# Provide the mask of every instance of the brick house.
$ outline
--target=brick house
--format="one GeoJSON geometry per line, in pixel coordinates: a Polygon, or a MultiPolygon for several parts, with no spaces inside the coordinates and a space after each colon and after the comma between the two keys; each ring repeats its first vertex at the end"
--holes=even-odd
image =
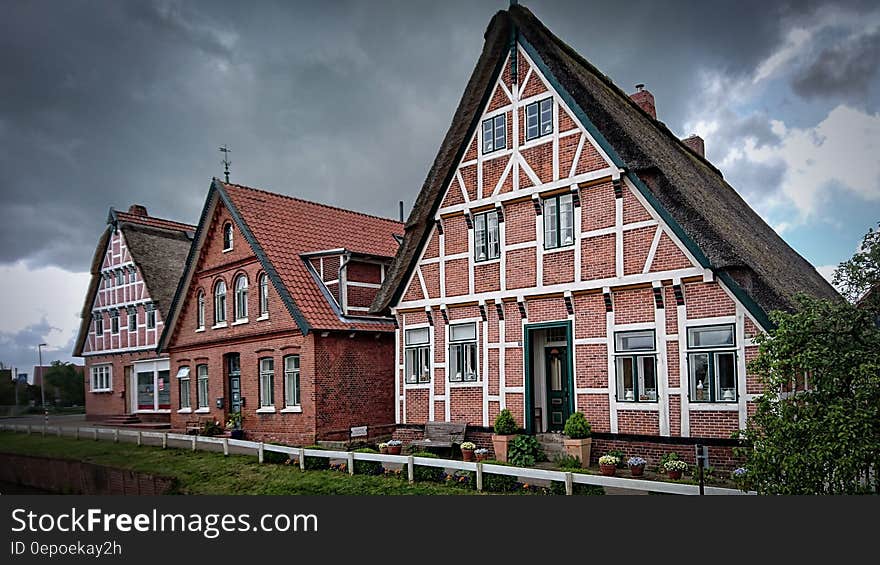
{"type": "Polygon", "coordinates": [[[174,384],[170,395],[172,428],[183,428],[204,418],[224,423],[231,413],[241,413],[246,437],[295,444],[310,444],[318,440],[348,439],[352,427],[366,426],[369,436],[391,433],[394,426],[393,394],[394,319],[370,315],[368,311],[398,246],[402,225],[397,222],[213,179],[161,342],[162,351],[169,352],[174,384]]]}
{"type": "Polygon", "coordinates": [[[795,292],[838,298],[831,286],[757,215],[704,157],[701,138],[679,139],[656,118],[653,95],[641,87],[630,97],[542,25],[526,7],[514,5],[494,16],[485,34],[485,45],[439,152],[408,219],[401,248],[371,311],[393,314],[397,319],[394,408],[400,439],[419,437],[426,421],[467,422],[469,438],[490,448],[489,429],[500,409],[508,408],[527,433],[559,432],[572,411],[584,411],[594,430],[594,459],[613,447],[657,461],[661,453],[674,450],[693,461],[693,444],[708,444],[711,465],[730,466],[731,433],[744,425],[760,385],[745,369],[756,350],[751,338],[769,326],[768,311],[792,309],[795,292]]]}
{"type": "Polygon", "coordinates": [[[153,422],[168,423],[170,414],[169,359],[157,353],[158,340],[191,243],[194,226],[150,216],[144,206],[132,205],[127,212],[110,209],[106,228],[99,241],[91,266],[91,279],[81,316],[81,323],[73,354],[85,360],[86,415],[89,420],[114,419],[117,423],[153,422]]]}

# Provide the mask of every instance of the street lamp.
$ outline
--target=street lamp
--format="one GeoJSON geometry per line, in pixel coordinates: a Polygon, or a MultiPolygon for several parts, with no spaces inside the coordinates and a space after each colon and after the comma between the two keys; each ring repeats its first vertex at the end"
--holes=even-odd
{"type": "Polygon", "coordinates": [[[45,372],[43,368],[41,348],[48,345],[45,343],[39,343],[38,346],[38,352],[39,368],[41,375],[41,399],[44,410],[44,426],[48,426],[48,411],[45,402],[45,384],[46,386],[45,377],[45,372]]]}

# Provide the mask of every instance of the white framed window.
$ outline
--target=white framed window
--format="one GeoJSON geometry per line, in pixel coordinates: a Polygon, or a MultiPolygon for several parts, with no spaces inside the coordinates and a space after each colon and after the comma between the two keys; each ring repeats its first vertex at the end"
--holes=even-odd
{"type": "Polygon", "coordinates": [[[91,392],[106,392],[112,390],[112,365],[99,365],[91,367],[91,392]]]}
{"type": "Polygon", "coordinates": [[[178,371],[177,376],[179,391],[179,409],[186,409],[191,408],[190,373],[190,368],[187,366],[181,366],[178,371]]]}
{"type": "Polygon", "coordinates": [[[550,97],[545,99],[531,103],[526,106],[526,140],[530,140],[553,133],[553,99],[550,97]]]}
{"type": "Polygon", "coordinates": [[[570,192],[546,198],[543,201],[544,237],[544,249],[550,249],[574,245],[574,215],[573,196],[570,192]]]}
{"type": "Polygon", "coordinates": [[[658,401],[657,386],[656,347],[654,330],[615,332],[615,355],[617,390],[617,401],[622,402],[654,402],[658,401]]]}
{"type": "Polygon", "coordinates": [[[203,290],[199,290],[197,298],[197,329],[204,329],[205,325],[205,295],[203,290]]]}
{"type": "Polygon", "coordinates": [[[284,399],[285,407],[296,407],[301,405],[300,392],[300,359],[299,355],[289,355],[284,358],[284,399]]]}
{"type": "Polygon", "coordinates": [[[199,408],[210,408],[209,401],[209,390],[208,367],[206,364],[201,364],[196,366],[197,382],[197,399],[199,408]]]}
{"type": "Polygon", "coordinates": [[[477,341],[476,323],[465,323],[449,325],[449,367],[448,371],[450,382],[478,382],[477,341]]]}
{"type": "Polygon", "coordinates": [[[475,215],[473,220],[474,230],[474,259],[478,262],[499,258],[500,254],[499,219],[497,210],[491,211],[475,215]]]}
{"type": "Polygon", "coordinates": [[[103,313],[99,312],[94,314],[93,315],[96,335],[102,335],[104,331],[104,320],[103,313]]]}
{"type": "Polygon", "coordinates": [[[416,328],[405,330],[405,381],[407,384],[430,383],[431,377],[430,328],[416,328]]]}
{"type": "Polygon", "coordinates": [[[154,329],[156,326],[156,314],[155,305],[151,304],[145,305],[146,315],[146,325],[148,329],[154,329]]]}
{"type": "Polygon", "coordinates": [[[273,388],[274,372],[274,359],[270,358],[264,358],[259,361],[260,408],[269,407],[274,407],[274,392],[273,388]]]}
{"type": "Polygon", "coordinates": [[[119,269],[115,271],[116,285],[120,286],[125,283],[124,282],[124,275],[123,270],[119,269]]]}
{"type": "Polygon", "coordinates": [[[247,320],[248,316],[248,279],[244,274],[238,276],[235,283],[235,317],[237,321],[247,320]]]}
{"type": "Polygon", "coordinates": [[[226,286],[225,281],[221,280],[215,284],[214,299],[214,321],[216,325],[226,321],[226,286]]]}
{"type": "Polygon", "coordinates": [[[688,359],[688,366],[690,386],[690,402],[734,402],[738,401],[737,386],[735,324],[689,327],[687,331],[688,359]]]}
{"type": "Polygon", "coordinates": [[[105,273],[104,278],[105,276],[105,288],[112,288],[113,284],[113,278],[114,278],[112,273],[105,273]]]}
{"type": "Polygon", "coordinates": [[[268,296],[269,292],[269,285],[268,276],[264,273],[259,276],[259,311],[260,317],[264,317],[268,316],[269,312],[268,296]]]}
{"type": "Polygon", "coordinates": [[[482,140],[483,153],[486,154],[506,148],[506,114],[501,114],[482,121],[482,140]]]}
{"type": "Polygon", "coordinates": [[[119,334],[119,313],[117,310],[113,310],[110,315],[111,317],[111,334],[119,334]]]}
{"type": "Polygon", "coordinates": [[[233,249],[233,227],[231,223],[226,223],[223,228],[223,251],[229,251],[233,249]]]}
{"type": "Polygon", "coordinates": [[[132,332],[137,331],[137,311],[136,307],[131,307],[127,309],[127,313],[128,331],[132,332]]]}
{"type": "Polygon", "coordinates": [[[129,271],[129,283],[132,284],[136,282],[136,271],[133,267],[129,271]]]}

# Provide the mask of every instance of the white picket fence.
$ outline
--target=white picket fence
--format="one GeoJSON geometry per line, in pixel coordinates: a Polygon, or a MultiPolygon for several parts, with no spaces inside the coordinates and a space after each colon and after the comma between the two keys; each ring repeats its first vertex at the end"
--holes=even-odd
{"type": "MultiPolygon", "coordinates": [[[[112,428],[87,427],[42,426],[0,423],[0,431],[24,432],[30,434],[53,435],[95,440],[133,441],[140,445],[147,439],[159,439],[163,448],[169,448],[169,441],[184,442],[193,452],[201,447],[206,450],[208,445],[221,445],[224,455],[229,455],[230,446],[251,450],[263,464],[265,451],[285,454],[298,461],[300,468],[305,470],[305,457],[314,457],[345,461],[348,473],[354,475],[355,461],[369,461],[400,464],[406,468],[409,481],[414,482],[415,465],[474,472],[477,490],[483,490],[483,474],[505,475],[527,480],[546,480],[564,483],[566,494],[571,495],[575,484],[581,484],[678,495],[700,495],[698,485],[594,475],[553,470],[529,468],[435,458],[420,457],[292,447],[244,440],[153,431],[112,428]]],[[[703,491],[707,495],[730,495],[757,494],[734,489],[705,486],[703,491]]]]}

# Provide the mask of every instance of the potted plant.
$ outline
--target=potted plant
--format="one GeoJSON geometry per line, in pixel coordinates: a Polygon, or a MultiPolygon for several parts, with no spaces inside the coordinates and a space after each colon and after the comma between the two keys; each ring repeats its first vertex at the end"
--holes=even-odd
{"type": "Polygon", "coordinates": [[[395,455],[400,455],[402,448],[402,442],[398,440],[389,440],[386,444],[388,454],[395,455]]]}
{"type": "Polygon", "coordinates": [[[664,468],[670,478],[674,480],[681,479],[682,473],[688,469],[688,464],[684,461],[676,459],[666,461],[664,468]]]}
{"type": "Polygon", "coordinates": [[[589,466],[591,454],[591,426],[582,412],[575,412],[569,416],[564,427],[564,434],[568,437],[564,441],[565,449],[568,455],[578,458],[581,462],[581,466],[585,467],[589,466]]]}
{"type": "Polygon", "coordinates": [[[461,443],[460,448],[462,453],[463,461],[468,462],[473,460],[474,455],[474,451],[476,447],[474,443],[468,441],[461,443]]]}
{"type": "Polygon", "coordinates": [[[496,461],[507,462],[507,458],[508,444],[514,440],[517,429],[516,422],[509,409],[503,409],[496,418],[494,424],[494,433],[492,438],[496,461]]]}
{"type": "Polygon", "coordinates": [[[380,455],[381,454],[388,454],[388,444],[385,442],[383,442],[378,445],[380,455]]]}
{"type": "Polygon", "coordinates": [[[646,460],[640,457],[635,456],[629,458],[627,462],[630,470],[631,476],[636,477],[644,476],[643,475],[646,464],[646,460]]]}
{"type": "Polygon", "coordinates": [[[617,465],[619,463],[619,459],[615,456],[611,455],[605,455],[601,457],[600,456],[599,461],[600,471],[602,475],[607,476],[614,476],[616,471],[617,465]]]}
{"type": "Polygon", "coordinates": [[[229,430],[231,439],[243,439],[244,435],[242,427],[242,420],[243,420],[241,412],[235,412],[230,414],[227,420],[226,425],[227,430],[229,430]]]}
{"type": "Polygon", "coordinates": [[[489,450],[485,448],[479,448],[474,451],[474,455],[477,461],[483,461],[489,458],[489,450]]]}

